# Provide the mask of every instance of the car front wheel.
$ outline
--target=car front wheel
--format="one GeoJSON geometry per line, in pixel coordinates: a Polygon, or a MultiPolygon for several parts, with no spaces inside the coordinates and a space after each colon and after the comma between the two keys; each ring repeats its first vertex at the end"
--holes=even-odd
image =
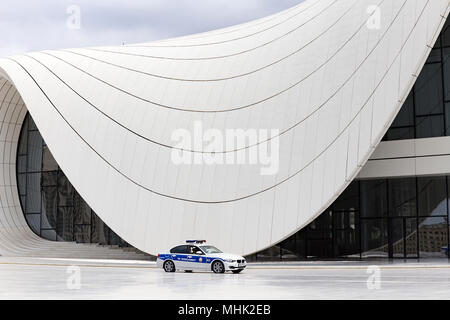
{"type": "Polygon", "coordinates": [[[223,273],[225,272],[225,268],[223,263],[220,261],[215,261],[214,263],[213,261],[212,267],[212,271],[215,273],[223,273]]]}
{"type": "Polygon", "coordinates": [[[163,266],[164,270],[169,273],[170,272],[175,272],[176,268],[175,270],[175,265],[172,261],[168,260],[170,261],[166,261],[163,266]]]}

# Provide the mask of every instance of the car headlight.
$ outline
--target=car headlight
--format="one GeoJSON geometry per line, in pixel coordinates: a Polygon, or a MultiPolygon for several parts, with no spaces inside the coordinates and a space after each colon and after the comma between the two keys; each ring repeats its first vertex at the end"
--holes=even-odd
{"type": "Polygon", "coordinates": [[[237,261],[235,260],[225,260],[226,262],[230,263],[234,263],[237,261]]]}

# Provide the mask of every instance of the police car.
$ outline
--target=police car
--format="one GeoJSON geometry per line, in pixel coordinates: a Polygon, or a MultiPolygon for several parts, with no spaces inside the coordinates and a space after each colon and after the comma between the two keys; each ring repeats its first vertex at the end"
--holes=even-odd
{"type": "Polygon", "coordinates": [[[210,245],[206,245],[206,240],[188,240],[185,244],[177,246],[171,249],[169,253],[158,254],[157,262],[157,266],[164,269],[165,272],[174,272],[177,270],[183,270],[187,272],[196,271],[212,271],[215,273],[223,273],[227,271],[230,271],[237,274],[243,271],[246,267],[246,261],[243,257],[236,255],[224,253],[215,247],[210,245]]]}

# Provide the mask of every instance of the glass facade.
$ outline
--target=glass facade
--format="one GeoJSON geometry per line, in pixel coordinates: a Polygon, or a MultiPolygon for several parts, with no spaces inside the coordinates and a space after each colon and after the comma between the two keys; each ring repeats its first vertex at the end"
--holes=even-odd
{"type": "Polygon", "coordinates": [[[400,112],[384,138],[385,141],[446,136],[450,136],[450,18],[446,24],[413,88],[400,112]]]}
{"type": "Polygon", "coordinates": [[[411,178],[368,180],[354,181],[334,204],[318,218],[308,226],[293,236],[276,246],[249,258],[259,261],[316,259],[337,258],[405,258],[448,257],[449,235],[449,206],[450,200],[449,189],[450,177],[444,176],[411,178]]]}
{"type": "Polygon", "coordinates": [[[91,209],[77,192],[59,167],[29,114],[27,114],[22,129],[18,147],[17,164],[17,171],[18,187],[22,208],[29,226],[35,233],[43,238],[54,241],[75,241],[79,243],[96,243],[104,245],[117,245],[121,247],[129,247],[129,245],[111,230],[91,209]]]}

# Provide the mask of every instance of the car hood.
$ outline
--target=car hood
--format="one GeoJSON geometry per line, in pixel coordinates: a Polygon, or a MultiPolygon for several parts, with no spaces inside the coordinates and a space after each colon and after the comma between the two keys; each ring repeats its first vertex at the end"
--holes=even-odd
{"type": "Polygon", "coordinates": [[[243,257],[238,255],[225,253],[217,253],[213,254],[208,254],[209,257],[213,257],[230,260],[240,260],[244,259],[243,257]]]}

